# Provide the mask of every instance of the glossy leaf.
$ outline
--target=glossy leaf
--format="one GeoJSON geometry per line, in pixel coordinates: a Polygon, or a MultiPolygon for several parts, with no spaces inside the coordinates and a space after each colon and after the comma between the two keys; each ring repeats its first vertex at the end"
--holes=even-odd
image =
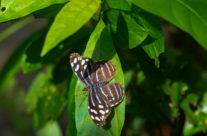
{"type": "MultiPolygon", "coordinates": [[[[77,135],[89,135],[93,136],[97,135],[106,136],[113,136],[120,135],[123,125],[124,121],[125,101],[124,101],[119,105],[117,107],[113,108],[114,112],[114,115],[111,115],[107,121],[106,126],[104,127],[97,127],[90,117],[87,107],[87,95],[79,95],[84,92],[81,91],[84,87],[84,85],[76,78],[78,77],[73,76],[72,82],[70,86],[70,100],[73,96],[73,103],[76,105],[72,105],[72,101],[70,101],[69,106],[69,117],[75,115],[75,119],[74,123],[76,127],[76,131],[77,135]],[[70,111],[71,109],[76,111],[70,111]]],[[[117,75],[116,76],[112,81],[113,82],[119,82],[123,85],[124,84],[123,71],[122,73],[120,62],[115,50],[113,47],[113,44],[109,33],[107,29],[102,21],[100,21],[96,27],[89,40],[84,53],[83,52],[83,56],[87,56],[92,58],[94,60],[104,60],[102,59],[110,60],[115,64],[117,69],[116,71],[117,75]]],[[[70,129],[70,133],[73,134],[71,130],[73,129],[70,129]]],[[[72,124],[69,124],[69,128],[70,126],[72,124]]]]}
{"type": "Polygon", "coordinates": [[[67,2],[69,0],[43,0],[45,1],[37,0],[28,1],[20,0],[1,0],[1,8],[2,10],[3,6],[5,10],[3,11],[1,10],[0,13],[0,22],[4,22],[10,20],[16,19],[27,15],[33,12],[38,10],[49,6],[55,4],[67,2]]]}
{"type": "Polygon", "coordinates": [[[55,19],[52,25],[51,26],[46,38],[42,51],[41,55],[43,56],[44,55],[50,50],[56,46],[62,41],[76,32],[85,24],[87,23],[99,7],[101,1],[99,0],[72,0],[72,1],[66,4],[58,14],[55,19]]]}
{"type": "Polygon", "coordinates": [[[152,0],[132,0],[133,3],[143,9],[159,16],[160,16],[188,33],[192,36],[194,37],[194,39],[206,49],[207,49],[207,40],[206,36],[207,26],[207,20],[206,11],[207,1],[203,0],[196,0],[198,1],[190,0],[178,0],[174,1],[168,0],[160,0],[156,1],[152,0]]]}

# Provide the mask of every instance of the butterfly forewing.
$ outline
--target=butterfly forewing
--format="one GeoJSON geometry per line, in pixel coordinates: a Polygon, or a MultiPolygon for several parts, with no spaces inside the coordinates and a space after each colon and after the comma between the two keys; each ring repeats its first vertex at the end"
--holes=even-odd
{"type": "Polygon", "coordinates": [[[108,104],[107,100],[99,95],[98,96],[97,90],[98,92],[98,88],[94,87],[90,89],[88,97],[88,110],[92,120],[94,121],[96,125],[100,127],[101,126],[105,125],[106,118],[108,117],[111,111],[110,105],[108,104]]]}
{"type": "Polygon", "coordinates": [[[93,63],[91,59],[86,57],[82,57],[78,54],[76,53],[74,53],[70,55],[70,62],[72,69],[75,74],[79,79],[82,82],[87,86],[89,86],[93,84],[93,82],[91,76],[92,71],[93,67],[93,63]]]}
{"type": "Polygon", "coordinates": [[[120,83],[109,83],[111,84],[107,84],[98,88],[97,87],[97,92],[100,97],[102,97],[107,100],[107,101],[110,106],[111,107],[112,107],[118,104],[123,100],[124,94],[124,90],[121,85],[120,83]]]}

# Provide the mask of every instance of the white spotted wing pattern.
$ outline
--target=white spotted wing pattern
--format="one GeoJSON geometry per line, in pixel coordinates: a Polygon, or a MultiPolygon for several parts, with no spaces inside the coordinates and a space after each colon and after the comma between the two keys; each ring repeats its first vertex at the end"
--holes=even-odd
{"type": "Polygon", "coordinates": [[[78,53],[74,53],[70,55],[70,63],[73,71],[80,81],[84,83],[86,86],[85,90],[89,91],[88,100],[88,110],[92,120],[93,120],[96,125],[100,127],[101,126],[105,125],[106,119],[110,114],[111,110],[111,106],[112,107],[118,104],[123,100],[124,94],[124,90],[121,85],[120,83],[108,83],[116,74],[115,69],[116,71],[116,68],[114,64],[110,61],[104,61],[106,60],[94,62],[89,58],[80,56],[78,53]]]}

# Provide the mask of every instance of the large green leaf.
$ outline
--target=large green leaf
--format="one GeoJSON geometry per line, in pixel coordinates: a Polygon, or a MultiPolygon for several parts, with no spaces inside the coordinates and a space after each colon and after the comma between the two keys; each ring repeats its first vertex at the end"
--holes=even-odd
{"type": "Polygon", "coordinates": [[[157,15],[162,17],[186,32],[193,36],[197,42],[201,44],[206,50],[207,48],[207,40],[206,36],[207,26],[207,14],[206,16],[207,9],[206,11],[207,1],[205,0],[156,0],[158,1],[150,0],[132,0],[133,3],[143,9],[157,15]]]}
{"type": "Polygon", "coordinates": [[[4,22],[10,20],[22,17],[31,13],[35,11],[49,6],[54,4],[63,3],[69,0],[43,0],[45,1],[39,0],[33,0],[29,1],[21,0],[1,0],[1,7],[0,18],[0,22],[4,22]]]}
{"type": "MultiPolygon", "coordinates": [[[[69,125],[69,131],[71,135],[75,133],[78,135],[85,136],[89,135],[93,136],[97,135],[104,136],[116,136],[121,134],[122,126],[123,128],[124,118],[125,106],[125,102],[124,100],[121,104],[114,108],[114,112],[110,113],[112,114],[107,121],[107,125],[104,127],[97,127],[90,117],[87,107],[87,95],[82,95],[82,90],[85,86],[76,78],[78,77],[73,76],[72,81],[70,85],[69,102],[69,121],[73,116],[73,119],[75,115],[75,120],[70,124],[69,125]]],[[[101,20],[92,34],[89,40],[84,53],[83,52],[83,56],[91,57],[94,60],[110,60],[115,64],[117,69],[116,71],[117,75],[116,76],[112,81],[113,82],[119,82],[123,85],[124,85],[124,81],[123,74],[120,63],[119,58],[113,46],[112,40],[109,33],[107,29],[102,21],[101,20]]]]}
{"type": "Polygon", "coordinates": [[[46,38],[41,55],[43,56],[44,55],[50,50],[56,46],[63,40],[70,36],[79,30],[84,24],[88,22],[90,18],[91,18],[98,8],[100,4],[101,1],[99,0],[72,0],[72,1],[65,5],[61,11],[59,12],[54,21],[46,37],[46,38]]]}

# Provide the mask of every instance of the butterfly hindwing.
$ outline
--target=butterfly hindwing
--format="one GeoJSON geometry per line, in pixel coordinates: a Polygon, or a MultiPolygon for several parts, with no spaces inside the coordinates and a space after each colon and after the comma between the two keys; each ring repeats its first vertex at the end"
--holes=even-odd
{"type": "Polygon", "coordinates": [[[121,85],[120,83],[109,83],[111,84],[107,84],[103,86],[99,86],[101,87],[97,88],[97,92],[100,97],[102,97],[107,100],[107,101],[110,106],[111,107],[112,107],[118,104],[123,100],[124,94],[124,90],[121,85]]]}
{"type": "Polygon", "coordinates": [[[93,67],[93,63],[91,59],[89,58],[80,56],[78,53],[74,53],[70,55],[70,62],[72,69],[75,74],[79,79],[82,82],[87,86],[92,85],[93,83],[91,76],[92,71],[93,67]]]}
{"type": "Polygon", "coordinates": [[[98,96],[97,90],[98,92],[98,88],[94,87],[90,89],[88,97],[88,110],[92,120],[93,120],[96,125],[100,127],[101,126],[105,125],[106,118],[108,117],[111,111],[110,105],[108,104],[107,100],[99,95],[98,96]]]}

